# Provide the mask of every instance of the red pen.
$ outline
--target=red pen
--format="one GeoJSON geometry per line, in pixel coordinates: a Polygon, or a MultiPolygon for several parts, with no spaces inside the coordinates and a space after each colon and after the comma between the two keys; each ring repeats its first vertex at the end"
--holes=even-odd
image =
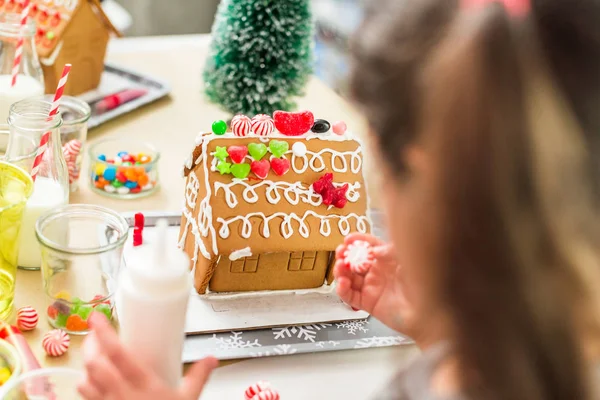
{"type": "Polygon", "coordinates": [[[104,98],[95,104],[94,107],[96,114],[101,114],[108,111],[115,109],[121,105],[134,100],[143,96],[149,92],[145,89],[127,89],[122,91],[108,96],[104,98]]]}

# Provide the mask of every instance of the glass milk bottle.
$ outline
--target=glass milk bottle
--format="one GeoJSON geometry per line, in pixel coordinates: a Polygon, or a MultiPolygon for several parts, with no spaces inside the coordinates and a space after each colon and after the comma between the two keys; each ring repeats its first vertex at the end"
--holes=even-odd
{"type": "Polygon", "coordinates": [[[44,81],[42,69],[38,58],[34,39],[36,30],[35,23],[31,17],[23,31],[20,26],[20,14],[0,13],[0,124],[6,123],[11,105],[19,100],[44,94],[44,81]],[[15,86],[12,86],[12,71],[18,39],[22,32],[24,39],[22,51],[22,57],[15,86]]]}
{"type": "MultiPolygon", "coordinates": [[[[41,252],[35,234],[35,225],[38,218],[48,211],[68,203],[69,197],[69,182],[67,166],[63,155],[59,128],[62,122],[60,113],[48,120],[51,103],[40,99],[26,99],[11,105],[9,117],[10,135],[5,160],[9,162],[15,159],[22,159],[23,155],[30,154],[38,148],[41,138],[46,132],[50,132],[49,140],[34,183],[34,191],[26,204],[22,223],[18,264],[21,269],[38,270],[41,265],[41,252]]],[[[24,166],[28,173],[32,170],[34,159],[24,166]]]]}

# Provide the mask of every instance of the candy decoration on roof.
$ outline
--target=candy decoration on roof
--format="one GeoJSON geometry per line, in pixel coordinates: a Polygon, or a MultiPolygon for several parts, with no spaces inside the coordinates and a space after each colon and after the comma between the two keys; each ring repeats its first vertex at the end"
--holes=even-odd
{"type": "Polygon", "coordinates": [[[331,124],[327,121],[323,119],[316,119],[311,129],[312,132],[316,133],[321,134],[325,133],[329,131],[331,127],[331,124]]]}
{"type": "Polygon", "coordinates": [[[345,246],[347,247],[343,254],[345,265],[349,267],[352,272],[359,275],[365,275],[371,267],[374,261],[374,257],[371,245],[367,241],[357,240],[345,246]]]}
{"type": "Polygon", "coordinates": [[[337,208],[344,208],[348,201],[346,194],[349,188],[347,183],[337,188],[333,183],[333,173],[327,173],[318,180],[312,184],[313,189],[316,193],[321,195],[323,199],[323,204],[329,206],[333,206],[337,208]]]}
{"type": "Polygon", "coordinates": [[[271,161],[271,167],[275,173],[279,176],[283,176],[284,175],[289,171],[290,167],[290,161],[285,158],[273,158],[271,161]]]}
{"type": "Polygon", "coordinates": [[[17,315],[17,319],[16,324],[18,328],[22,331],[29,331],[35,329],[39,320],[39,316],[36,310],[30,306],[26,306],[28,307],[23,307],[18,310],[17,315]]]}
{"type": "Polygon", "coordinates": [[[230,158],[235,164],[239,164],[243,163],[245,159],[248,154],[248,148],[245,146],[229,146],[227,149],[227,153],[228,153],[230,158]]]}
{"type": "Polygon", "coordinates": [[[345,122],[343,121],[339,121],[335,123],[334,123],[332,127],[333,132],[336,134],[341,136],[345,134],[347,130],[347,126],[345,122]]]}
{"type": "Polygon", "coordinates": [[[226,133],[227,129],[227,124],[222,120],[218,120],[212,123],[212,130],[215,135],[223,135],[226,133]]]}
{"type": "Polygon", "coordinates": [[[274,116],[274,123],[279,132],[287,136],[300,136],[310,131],[315,122],[313,113],[309,111],[295,112],[275,111],[274,116]]]}
{"type": "Polygon", "coordinates": [[[247,388],[244,394],[244,400],[279,400],[280,397],[277,391],[271,387],[270,383],[262,381],[260,381],[252,385],[247,388]]]}
{"type": "Polygon", "coordinates": [[[283,156],[289,149],[289,143],[285,141],[273,140],[272,139],[269,143],[269,150],[272,154],[274,157],[279,158],[283,156]]]}
{"type": "Polygon", "coordinates": [[[251,125],[253,131],[255,135],[262,136],[268,136],[274,131],[275,127],[273,119],[269,115],[263,114],[259,114],[252,118],[251,125]]]}
{"type": "Polygon", "coordinates": [[[271,167],[271,163],[267,160],[262,160],[260,161],[253,161],[251,164],[251,170],[256,177],[262,180],[266,179],[267,176],[271,167]]]}
{"type": "Polygon", "coordinates": [[[249,174],[251,169],[251,165],[249,164],[244,163],[242,164],[233,164],[230,168],[231,174],[236,178],[241,179],[245,179],[249,174]]]}
{"type": "Polygon", "coordinates": [[[251,121],[248,117],[244,115],[239,114],[232,118],[231,125],[232,131],[235,136],[242,137],[250,135],[251,125],[251,121]]]}
{"type": "Polygon", "coordinates": [[[70,338],[68,334],[64,331],[59,329],[55,329],[45,334],[42,340],[42,346],[44,350],[49,356],[53,357],[57,357],[61,356],[66,353],[69,347],[70,343],[70,338]]]}
{"type": "Polygon", "coordinates": [[[259,161],[265,156],[268,151],[267,146],[262,143],[252,143],[248,144],[248,150],[250,155],[254,160],[259,161]]]}
{"type": "Polygon", "coordinates": [[[299,157],[303,157],[305,156],[307,152],[307,148],[305,144],[301,142],[297,142],[293,144],[292,148],[292,152],[294,156],[299,157]]]}

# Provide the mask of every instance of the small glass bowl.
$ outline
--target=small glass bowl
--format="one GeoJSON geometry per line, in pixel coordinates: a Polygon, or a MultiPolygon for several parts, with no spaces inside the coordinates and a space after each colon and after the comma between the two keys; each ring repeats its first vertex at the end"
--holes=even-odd
{"type": "Polygon", "coordinates": [[[93,311],[102,313],[109,319],[113,318],[114,308],[113,296],[116,290],[116,282],[121,267],[123,248],[128,235],[129,227],[126,220],[119,214],[111,210],[100,206],[80,204],[71,204],[53,210],[41,216],[36,222],[36,235],[41,246],[43,287],[48,302],[47,315],[50,325],[74,335],[83,335],[89,332],[88,319],[93,311]]]}
{"type": "Polygon", "coordinates": [[[0,399],[7,400],[38,399],[73,400],[81,399],[77,387],[85,380],[85,373],[77,370],[62,368],[45,368],[43,369],[36,369],[23,374],[10,382],[0,387],[0,399]]]}
{"type": "Polygon", "coordinates": [[[148,143],[131,140],[111,138],[97,142],[89,148],[90,162],[89,176],[92,190],[103,195],[120,199],[134,199],[147,196],[153,193],[159,187],[158,164],[160,154],[153,146],[148,143]]]}
{"type": "Polygon", "coordinates": [[[8,342],[0,339],[0,390],[4,387],[12,384],[22,372],[22,367],[20,357],[16,349],[8,342]],[[10,377],[6,377],[7,372],[6,369],[10,370],[10,377]]]}

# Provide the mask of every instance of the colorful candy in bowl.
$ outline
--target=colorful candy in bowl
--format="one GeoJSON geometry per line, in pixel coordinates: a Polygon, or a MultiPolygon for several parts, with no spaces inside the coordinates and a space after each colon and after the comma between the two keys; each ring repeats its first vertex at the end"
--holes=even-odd
{"type": "Polygon", "coordinates": [[[112,197],[127,199],[132,199],[146,196],[151,194],[158,188],[158,163],[160,156],[159,152],[150,144],[131,140],[113,139],[107,139],[96,143],[90,147],[90,183],[93,190],[98,193],[112,197]]]}
{"type": "Polygon", "coordinates": [[[105,298],[101,295],[95,296],[94,298],[87,301],[77,298],[72,298],[68,292],[64,291],[57,294],[56,298],[52,304],[48,306],[47,315],[50,323],[53,327],[63,329],[73,334],[83,333],[89,330],[87,321],[92,312],[99,312],[103,314],[110,320],[113,313],[113,306],[109,299],[105,298]]]}

